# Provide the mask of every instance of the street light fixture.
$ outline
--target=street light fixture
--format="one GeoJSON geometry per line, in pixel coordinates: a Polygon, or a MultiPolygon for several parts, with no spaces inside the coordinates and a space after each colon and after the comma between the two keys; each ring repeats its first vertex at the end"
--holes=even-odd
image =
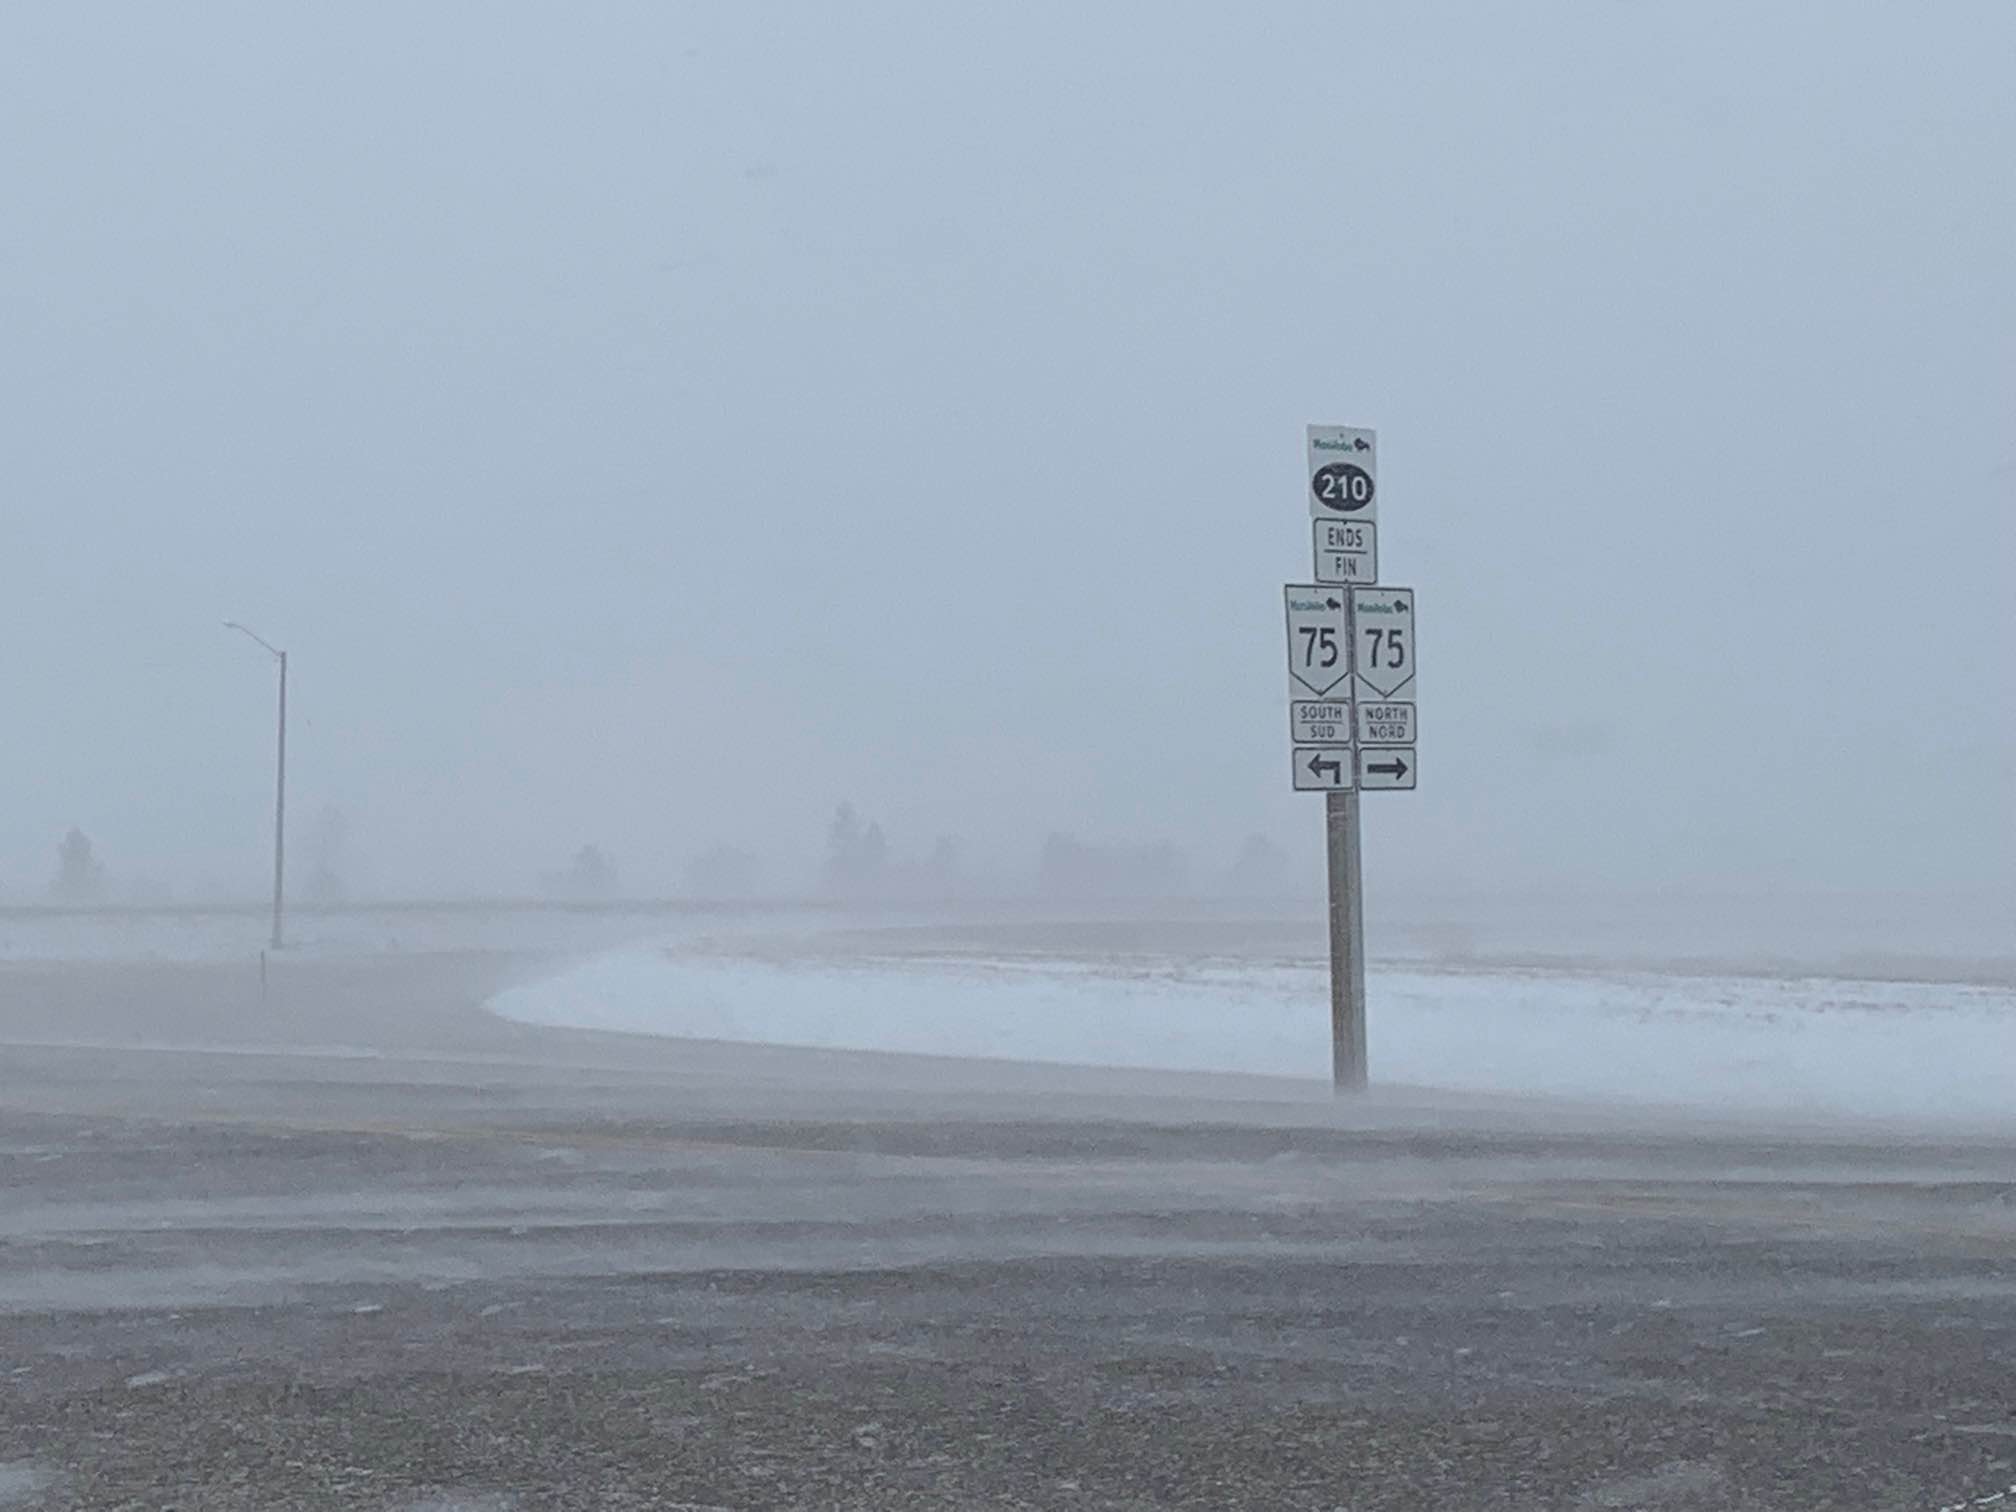
{"type": "Polygon", "coordinates": [[[270,643],[243,624],[227,620],[224,627],[242,633],[272,655],[278,663],[278,722],[271,940],[271,948],[278,951],[283,945],[283,910],[288,654],[270,643]]]}

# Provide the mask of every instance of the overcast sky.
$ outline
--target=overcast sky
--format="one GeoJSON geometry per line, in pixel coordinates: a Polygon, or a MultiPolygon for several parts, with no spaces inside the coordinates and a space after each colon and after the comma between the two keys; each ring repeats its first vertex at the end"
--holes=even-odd
{"type": "Polygon", "coordinates": [[[218,624],[241,618],[294,656],[294,814],[339,804],[375,890],[519,890],[591,839],[648,889],[713,841],[747,844],[782,882],[803,874],[841,797],[882,819],[899,854],[955,833],[979,865],[1030,866],[1043,833],[1184,844],[1207,872],[1256,831],[1314,860],[1321,803],[1288,792],[1280,584],[1309,570],[1301,428],[1312,420],[1379,428],[1383,579],[1418,588],[1423,645],[1421,791],[1366,800],[1368,867],[1393,886],[1976,889],[2007,886],[2016,849],[2016,420],[2016,6],[1982,5],[407,5],[9,5],[0,27],[0,893],[38,893],[64,826],[83,825],[117,875],[256,895],[269,841],[271,676],[259,651],[218,624]]]}

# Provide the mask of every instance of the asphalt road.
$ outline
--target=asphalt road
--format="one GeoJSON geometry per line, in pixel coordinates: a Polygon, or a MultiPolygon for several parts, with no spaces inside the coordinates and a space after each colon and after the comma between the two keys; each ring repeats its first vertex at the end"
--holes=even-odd
{"type": "Polygon", "coordinates": [[[1295,1084],[800,1053],[529,1029],[488,1019],[475,1005],[523,965],[503,956],[442,956],[362,966],[287,961],[263,999],[243,968],[14,967],[0,973],[0,1508],[878,1508],[1930,1509],[1963,1506],[2016,1483],[2016,1141],[1869,1129],[1772,1130],[1391,1091],[1345,1106],[1295,1084]]]}

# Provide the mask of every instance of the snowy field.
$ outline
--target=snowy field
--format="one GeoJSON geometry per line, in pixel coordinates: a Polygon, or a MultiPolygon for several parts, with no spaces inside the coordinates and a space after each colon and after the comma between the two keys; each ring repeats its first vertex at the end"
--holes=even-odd
{"type": "MultiPolygon", "coordinates": [[[[523,956],[534,980],[492,1000],[501,1016],[533,1023],[754,1043],[1170,1070],[1232,1071],[1318,1080],[1328,1073],[1327,989],[1319,909],[1279,908],[1272,923],[1235,908],[1174,919],[1153,910],[1066,922],[1027,906],[859,913],[812,906],[726,908],[450,905],[300,912],[290,916],[288,958],[373,960],[459,951],[523,956]]],[[[1943,907],[1913,921],[1835,906],[1743,929],[1744,910],[1573,909],[1530,902],[1382,920],[1374,933],[1370,1049],[1379,1084],[1683,1106],[1732,1114],[2016,1126],[2016,966],[1997,918],[1943,907]]],[[[266,941],[264,912],[252,909],[0,913],[0,964],[254,962],[266,941]]]]}
{"type": "MultiPolygon", "coordinates": [[[[2016,1123],[2016,988],[1997,984],[1859,980],[1803,975],[1692,974],[1633,969],[1457,966],[1405,961],[1372,971],[1370,1053],[1380,1083],[1700,1108],[1750,1117],[1861,1117],[1943,1125],[2016,1123]]],[[[1092,931],[1073,929],[1054,951],[936,948],[869,931],[745,953],[680,945],[630,948],[602,955],[492,1000],[496,1012],[526,1022],[743,1042],[1141,1068],[1232,1071],[1304,1078],[1328,1076],[1327,978],[1321,961],[1164,948],[1162,953],[1087,949],[1092,931]]]]}
{"type": "MultiPolygon", "coordinates": [[[[1397,964],[1610,967],[1726,974],[2016,983],[2016,897],[1976,894],[1934,898],[1848,895],[1795,897],[1545,894],[1397,898],[1375,892],[1368,903],[1367,932],[1375,958],[1397,964]]],[[[615,903],[594,906],[472,901],[290,909],[286,922],[287,954],[321,959],[374,958],[456,951],[587,952],[639,942],[680,943],[699,938],[811,938],[862,925],[941,931],[958,946],[992,932],[1015,953],[1058,956],[1111,954],[1112,932],[1164,930],[1155,952],[1181,959],[1262,952],[1309,961],[1322,952],[1323,902],[1313,897],[1267,901],[1094,903],[1078,922],[1059,922],[1072,905],[996,899],[934,906],[840,908],[811,901],[731,904],[615,903]]],[[[83,962],[212,963],[254,959],[268,943],[269,917],[262,904],[227,907],[92,908],[0,907],[0,964],[83,962]]]]}

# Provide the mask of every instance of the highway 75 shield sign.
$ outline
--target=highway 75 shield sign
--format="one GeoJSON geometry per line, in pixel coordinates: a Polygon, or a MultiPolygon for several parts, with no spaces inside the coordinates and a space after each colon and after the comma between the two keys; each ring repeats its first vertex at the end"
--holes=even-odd
{"type": "Polygon", "coordinates": [[[1355,633],[1352,659],[1357,680],[1356,696],[1363,701],[1415,701],[1416,652],[1413,590],[1396,588],[1349,588],[1355,633]]]}
{"type": "Polygon", "coordinates": [[[1349,589],[1334,585],[1285,585],[1284,590],[1290,689],[1292,698],[1349,697],[1353,667],[1350,627],[1349,589]]]}

